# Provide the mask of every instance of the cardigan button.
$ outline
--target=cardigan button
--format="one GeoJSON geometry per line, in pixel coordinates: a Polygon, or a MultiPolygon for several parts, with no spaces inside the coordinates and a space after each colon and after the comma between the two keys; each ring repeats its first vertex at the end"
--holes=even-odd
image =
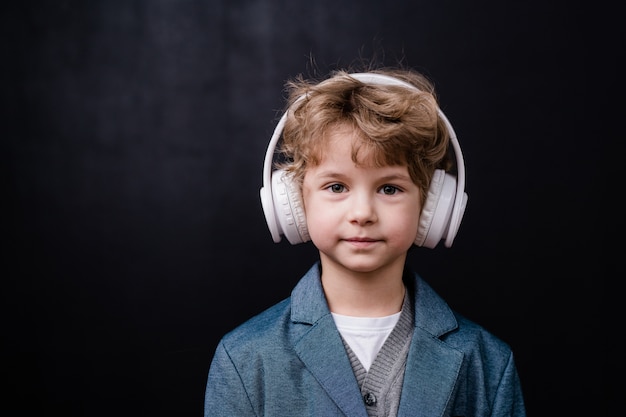
{"type": "Polygon", "coordinates": [[[364,395],[364,401],[367,406],[373,406],[376,404],[377,400],[373,393],[368,393],[364,395]]]}

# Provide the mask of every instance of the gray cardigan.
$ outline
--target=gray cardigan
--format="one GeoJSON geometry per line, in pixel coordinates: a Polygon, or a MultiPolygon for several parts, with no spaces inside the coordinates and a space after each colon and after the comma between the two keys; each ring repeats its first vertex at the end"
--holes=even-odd
{"type": "MultiPolygon", "coordinates": [[[[288,298],[249,320],[225,335],[217,346],[209,371],[205,394],[204,417],[274,416],[278,417],[313,416],[330,417],[334,416],[367,417],[366,407],[347,353],[326,302],[320,280],[319,264],[315,264],[301,279],[288,298]]],[[[452,311],[427,283],[416,274],[407,272],[404,279],[414,304],[413,328],[397,416],[496,416],[525,417],[525,410],[519,379],[510,347],[483,328],[452,311]]]]}

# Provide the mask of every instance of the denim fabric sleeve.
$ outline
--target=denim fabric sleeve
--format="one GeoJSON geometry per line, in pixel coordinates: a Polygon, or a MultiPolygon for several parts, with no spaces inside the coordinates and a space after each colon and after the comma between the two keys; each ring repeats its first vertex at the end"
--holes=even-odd
{"type": "Polygon", "coordinates": [[[222,341],[218,345],[210,367],[205,394],[204,411],[204,417],[231,417],[236,416],[241,417],[256,416],[240,376],[225,347],[222,341]]]}
{"type": "Polygon", "coordinates": [[[497,390],[493,408],[492,417],[525,417],[526,415],[520,380],[514,363],[513,354],[511,353],[500,383],[497,390]]]}

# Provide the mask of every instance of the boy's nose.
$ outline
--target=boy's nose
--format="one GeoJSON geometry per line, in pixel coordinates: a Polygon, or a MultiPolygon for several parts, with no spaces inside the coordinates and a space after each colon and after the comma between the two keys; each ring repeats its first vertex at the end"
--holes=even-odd
{"type": "Polygon", "coordinates": [[[375,205],[370,196],[364,195],[355,195],[352,202],[349,215],[350,221],[359,224],[364,224],[374,222],[377,220],[375,205]]]}

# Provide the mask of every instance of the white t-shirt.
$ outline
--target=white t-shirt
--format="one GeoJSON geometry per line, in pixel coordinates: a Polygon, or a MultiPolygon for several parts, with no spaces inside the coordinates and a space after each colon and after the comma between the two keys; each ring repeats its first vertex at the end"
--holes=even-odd
{"type": "Polygon", "coordinates": [[[334,319],[336,325],[341,335],[356,355],[364,368],[368,371],[373,361],[389,335],[395,326],[399,319],[401,311],[392,315],[381,317],[357,317],[331,313],[334,319]]]}

